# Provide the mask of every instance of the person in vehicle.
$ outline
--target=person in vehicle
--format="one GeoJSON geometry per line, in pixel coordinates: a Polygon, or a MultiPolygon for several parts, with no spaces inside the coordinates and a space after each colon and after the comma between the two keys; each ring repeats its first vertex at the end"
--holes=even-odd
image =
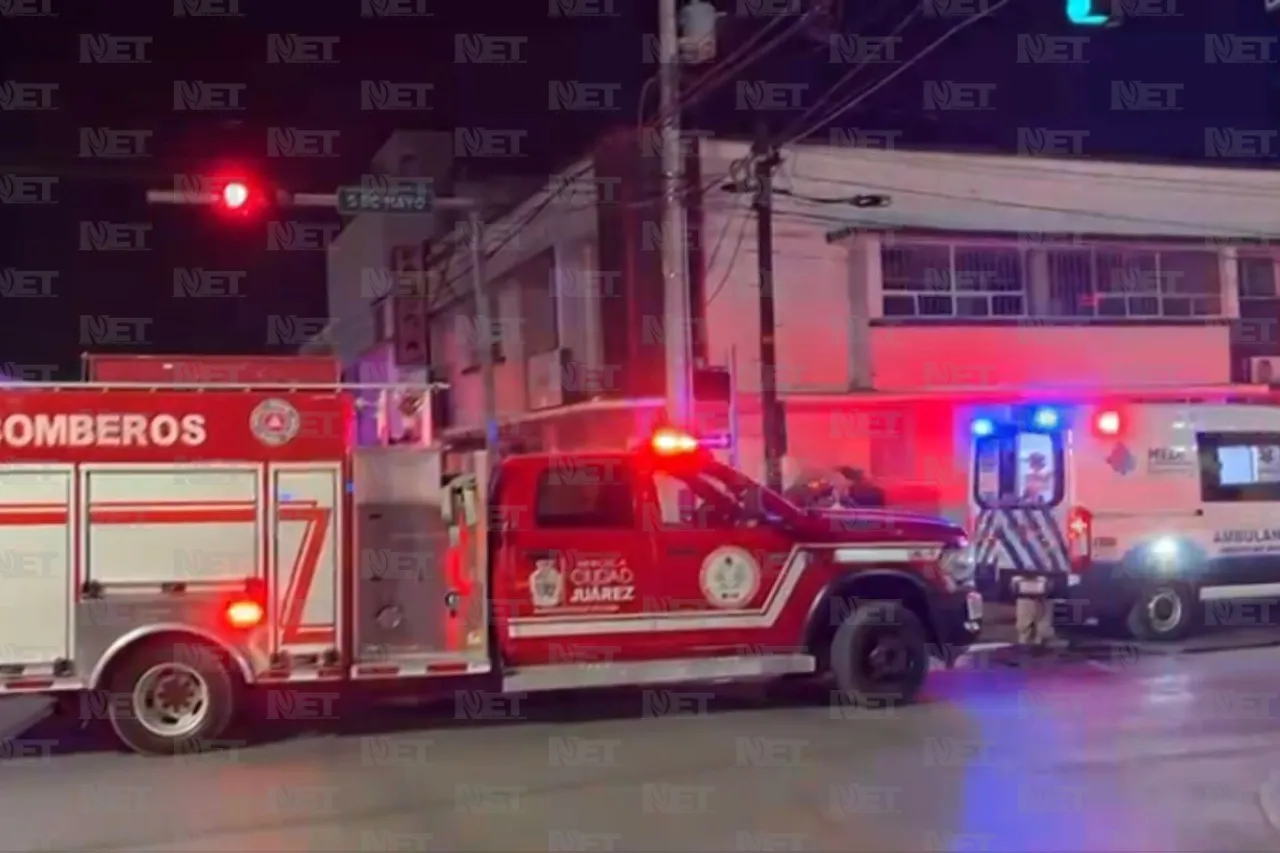
{"type": "Polygon", "coordinates": [[[796,506],[802,508],[855,508],[859,507],[882,508],[886,502],[884,491],[878,487],[860,470],[847,466],[838,466],[828,471],[811,472],[798,478],[786,492],[785,497],[796,506]]]}

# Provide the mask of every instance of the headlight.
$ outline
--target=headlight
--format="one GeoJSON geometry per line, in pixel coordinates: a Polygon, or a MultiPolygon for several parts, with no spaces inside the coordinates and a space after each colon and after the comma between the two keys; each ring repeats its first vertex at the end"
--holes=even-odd
{"type": "Polygon", "coordinates": [[[1174,538],[1165,536],[1152,541],[1148,546],[1147,555],[1150,562],[1153,566],[1162,571],[1174,571],[1180,566],[1181,549],[1178,541],[1174,538]]]}
{"type": "Polygon", "coordinates": [[[958,586],[965,586],[972,583],[976,574],[976,555],[972,546],[967,540],[962,540],[959,544],[944,550],[939,560],[939,566],[945,576],[958,586]]]}

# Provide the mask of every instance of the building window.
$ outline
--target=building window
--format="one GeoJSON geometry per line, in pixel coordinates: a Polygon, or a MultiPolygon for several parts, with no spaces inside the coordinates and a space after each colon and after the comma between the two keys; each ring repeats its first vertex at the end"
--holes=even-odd
{"type": "Polygon", "coordinates": [[[1108,246],[1047,251],[1048,299],[1046,313],[1049,317],[1123,319],[1168,319],[1217,317],[1222,315],[1221,287],[1217,252],[1209,250],[1181,249],[1159,250],[1108,246]]]}
{"type": "Polygon", "coordinates": [[[1238,259],[1237,265],[1239,285],[1239,293],[1241,300],[1256,299],[1277,299],[1276,263],[1274,259],[1268,256],[1243,256],[1238,259]]]}
{"type": "Polygon", "coordinates": [[[896,242],[882,249],[884,316],[891,317],[947,318],[1017,318],[1026,316],[1025,269],[1023,252],[1015,247],[990,247],[927,242],[909,243],[896,242]]]}

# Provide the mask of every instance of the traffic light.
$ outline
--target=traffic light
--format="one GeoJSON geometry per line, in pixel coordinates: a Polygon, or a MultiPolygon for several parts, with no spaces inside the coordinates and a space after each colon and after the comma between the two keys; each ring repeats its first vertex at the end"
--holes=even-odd
{"type": "Polygon", "coordinates": [[[1111,22],[1110,15],[1097,11],[1099,4],[1098,0],[1065,0],[1066,15],[1071,24],[1077,26],[1105,26],[1111,22]]]}
{"type": "Polygon", "coordinates": [[[218,212],[228,217],[251,220],[256,218],[256,214],[261,213],[268,203],[267,195],[256,180],[234,174],[220,180],[214,186],[215,194],[213,205],[218,212]]]}
{"type": "Polygon", "coordinates": [[[221,199],[223,206],[230,210],[238,210],[244,208],[250,200],[250,191],[246,183],[238,181],[230,181],[222,188],[221,199]]]}

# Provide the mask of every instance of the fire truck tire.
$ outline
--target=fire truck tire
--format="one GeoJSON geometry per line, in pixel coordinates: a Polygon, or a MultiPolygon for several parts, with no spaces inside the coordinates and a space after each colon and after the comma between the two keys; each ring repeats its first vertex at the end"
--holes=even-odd
{"type": "Polygon", "coordinates": [[[112,729],[124,746],[138,753],[149,755],[193,754],[214,748],[234,719],[237,693],[236,683],[221,653],[210,645],[187,638],[168,637],[145,641],[127,655],[108,677],[107,690],[110,696],[108,716],[112,729]]]}
{"type": "Polygon", "coordinates": [[[860,601],[837,630],[832,643],[830,661],[838,686],[850,701],[857,705],[880,706],[887,704],[907,704],[914,700],[929,672],[928,635],[916,614],[897,601],[860,601]]]}
{"type": "Polygon", "coordinates": [[[1129,633],[1137,640],[1167,642],[1185,639],[1196,628],[1197,605],[1198,601],[1194,589],[1188,585],[1172,583],[1151,583],[1140,589],[1127,614],[1126,623],[1129,633]]]}

